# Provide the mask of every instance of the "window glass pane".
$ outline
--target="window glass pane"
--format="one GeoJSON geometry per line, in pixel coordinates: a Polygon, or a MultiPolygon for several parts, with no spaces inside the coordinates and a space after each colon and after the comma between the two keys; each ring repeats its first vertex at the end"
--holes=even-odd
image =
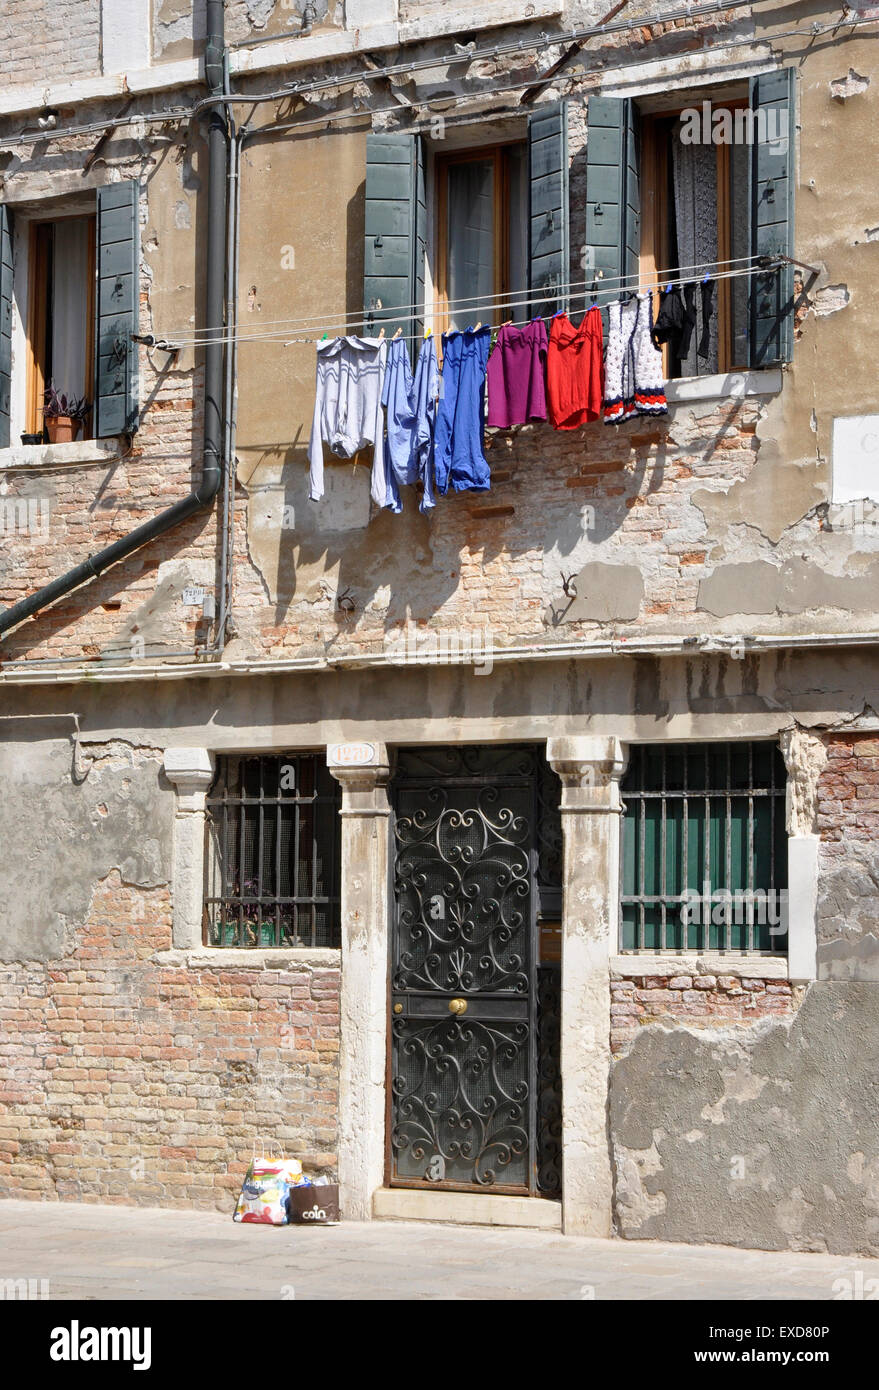
{"type": "Polygon", "coordinates": [[[494,294],[494,160],[475,160],[450,165],[448,169],[448,292],[450,304],[450,327],[462,329],[477,322],[492,323],[496,314],[490,297],[494,294]]]}

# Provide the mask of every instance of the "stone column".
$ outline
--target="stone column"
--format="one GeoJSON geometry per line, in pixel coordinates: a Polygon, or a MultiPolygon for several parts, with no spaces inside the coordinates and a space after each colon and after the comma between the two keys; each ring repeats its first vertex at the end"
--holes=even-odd
{"type": "Polygon", "coordinates": [[[786,794],[786,827],[788,834],[788,889],[787,910],[782,919],[788,930],[788,968],[790,981],[807,982],[817,978],[817,927],[816,923],[820,840],[818,829],[818,785],[827,760],[827,750],[822,738],[795,725],[780,734],[780,744],[788,775],[786,794]]]}
{"type": "Polygon", "coordinates": [[[565,1233],[601,1237],[611,1236],[613,1181],[607,1118],[610,1065],[610,953],[616,934],[621,807],[619,783],[626,762],[619,740],[611,737],[569,737],[548,740],[546,757],[563,782],[561,806],[564,844],[561,988],[561,1039],[563,1186],[563,1226],[565,1233]]]}
{"type": "Polygon", "coordinates": [[[172,943],[175,948],[191,949],[202,945],[202,924],[204,888],[206,796],[214,775],[214,757],[208,750],[203,748],[172,748],[166,750],[164,756],[164,773],[174,785],[177,796],[174,828],[172,897],[173,903],[172,943]]]}
{"type": "Polygon", "coordinates": [[[385,1155],[388,983],[389,863],[390,807],[387,788],[389,767],[385,745],[367,744],[373,759],[367,766],[333,766],[333,748],[328,751],[330,770],[342,785],[341,886],[341,1042],[339,1076],[339,1177],[341,1208],[346,1219],[371,1219],[373,1193],[384,1184],[385,1155]]]}

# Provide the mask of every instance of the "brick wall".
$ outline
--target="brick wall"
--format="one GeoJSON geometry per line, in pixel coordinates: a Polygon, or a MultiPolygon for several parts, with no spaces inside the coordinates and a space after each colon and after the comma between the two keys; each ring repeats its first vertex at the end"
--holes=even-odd
{"type": "Polygon", "coordinates": [[[708,1028],[749,1025],[766,1018],[790,1016],[795,1011],[802,993],[786,981],[716,974],[701,973],[694,975],[613,977],[611,985],[611,1048],[614,1053],[622,1053],[640,1028],[650,1024],[681,1025],[708,1028]]]}
{"type": "Polygon", "coordinates": [[[272,1138],[312,1167],[332,1169],[335,1164],[339,971],[295,963],[271,969],[161,967],[150,958],[170,945],[170,903],[167,889],[133,890],[114,872],[96,886],[89,915],[72,954],[48,965],[0,966],[0,1196],[111,1201],[149,1205],[214,1207],[231,1212],[256,1137],[272,1138]]]}
{"type": "Polygon", "coordinates": [[[867,844],[879,842],[879,739],[872,733],[831,735],[826,739],[828,760],[819,784],[818,827],[823,843],[822,850],[826,864],[845,857],[851,844],[858,843],[867,844]]]}
{"type": "Polygon", "coordinates": [[[13,0],[0,7],[0,73],[6,86],[25,86],[99,74],[101,45],[101,0],[13,0]]]}

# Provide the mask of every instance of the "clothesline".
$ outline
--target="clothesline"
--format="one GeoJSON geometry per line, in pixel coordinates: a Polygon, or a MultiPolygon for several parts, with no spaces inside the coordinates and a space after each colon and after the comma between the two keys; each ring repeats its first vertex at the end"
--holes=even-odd
{"type": "MultiPolygon", "coordinates": [[[[501,309],[511,303],[514,297],[518,303],[536,302],[557,298],[562,294],[595,285],[598,293],[618,293],[630,286],[629,281],[641,281],[640,272],[610,277],[597,269],[591,277],[567,281],[524,298],[517,292],[474,296],[449,300],[446,307],[450,313],[467,306],[490,307],[495,300],[501,309]]],[[[728,266],[740,266],[764,258],[752,255],[743,257],[701,262],[652,272],[651,280],[656,279],[659,289],[672,282],[669,277],[687,272],[707,272],[728,266]]],[[[327,328],[327,315],[311,314],[298,317],[264,321],[260,326],[265,329],[286,326],[327,328]]],[[[162,336],[182,346],[196,345],[201,342],[215,342],[219,339],[207,330],[186,329],[178,336],[169,333],[162,336]]],[[[423,306],[416,303],[375,310],[373,317],[384,314],[397,321],[404,317],[417,318],[424,317],[423,306]]],[[[361,326],[369,321],[359,310],[334,318],[334,323],[347,323],[352,327],[361,326]]],[[[696,274],[686,275],[686,281],[697,278],[696,274]]],[[[265,336],[278,337],[277,333],[265,336]]]]}
{"type": "MultiPolygon", "coordinates": [[[[491,297],[477,298],[472,308],[499,308],[508,314],[512,311],[542,304],[556,303],[562,298],[569,300],[591,300],[601,307],[626,294],[654,292],[707,279],[717,282],[767,273],[779,267],[774,263],[769,269],[764,265],[749,266],[707,275],[686,275],[668,278],[666,274],[652,274],[649,282],[633,285],[605,286],[602,281],[593,288],[568,294],[565,285],[546,287],[532,294],[509,294],[496,305],[489,303],[491,297]]],[[[298,336],[286,339],[281,320],[278,328],[270,332],[243,334],[224,332],[208,338],[175,339],[169,348],[197,347],[209,342],[216,344],[269,343],[283,342],[284,346],[316,343],[332,337],[357,334],[364,329],[370,330],[363,336],[377,336],[383,325],[418,321],[426,323],[441,316],[438,312],[421,308],[411,312],[389,307],[366,317],[348,317],[329,324],[324,317],[309,320],[323,330],[320,336],[298,336]]],[[[421,332],[399,335],[409,341],[419,340],[425,333],[421,332]]],[[[447,313],[455,313],[457,302],[449,301],[447,313]]],[[[536,316],[551,318],[551,313],[536,316]]],[[[469,300],[460,303],[471,306],[469,300]]]]}
{"type": "MultiPolygon", "coordinates": [[[[724,279],[739,279],[752,275],[766,274],[760,266],[752,265],[744,270],[724,271],[720,274],[701,277],[690,275],[677,279],[662,279],[661,284],[640,286],[636,289],[616,289],[604,292],[611,300],[633,295],[693,284],[698,279],[710,279],[715,283],[724,279]]],[[[559,294],[554,291],[536,296],[530,296],[517,303],[509,299],[502,303],[503,309],[515,309],[529,304],[558,300],[559,294]]],[[[331,329],[326,329],[323,338],[285,338],[284,347],[290,347],[299,343],[319,343],[330,337],[331,329]]],[[[391,321],[409,321],[415,318],[434,318],[436,314],[403,314],[393,313],[391,321]]],[[[414,334],[396,334],[396,341],[418,342],[427,335],[427,330],[414,334]]],[[[571,299],[594,299],[596,303],[601,292],[584,291],[567,297],[571,299]]],[[[351,328],[366,324],[367,320],[360,320],[358,325],[343,325],[336,336],[344,336],[351,328]]],[[[536,318],[552,318],[555,314],[537,314],[536,318]]],[[[382,325],[378,321],[373,328],[380,329],[382,325]]],[[[376,332],[371,332],[370,338],[376,338],[376,332]]],[[[388,338],[389,343],[395,338],[388,338]]]]}
{"type": "MultiPolygon", "coordinates": [[[[488,326],[469,343],[461,333],[444,340],[441,369],[433,335],[425,335],[413,371],[403,337],[382,340],[353,335],[331,340],[316,355],[315,400],[308,450],[310,500],[317,502],[325,496],[324,446],[338,458],[353,459],[367,446],[374,448],[369,494],[378,507],[398,513],[403,509],[401,488],[421,484],[420,510],[427,513],[436,505],[435,493],[490,491],[492,473],[484,452],[484,426],[503,428],[547,421],[557,430],[572,430],[600,419],[613,426],[638,415],[654,417],[668,413],[659,332],[661,313],[654,326],[651,295],[628,295],[609,306],[607,349],[603,350],[604,324],[595,307],[576,329],[562,312],[554,316],[548,332],[542,316],[499,336],[492,348],[488,326]]],[[[668,317],[662,342],[676,343],[684,357],[698,319],[688,295],[683,313],[668,317]]],[[[702,342],[706,342],[715,281],[706,276],[702,305],[702,342]]],[[[697,352],[703,357],[711,351],[700,343],[697,352]]],[[[663,301],[666,313],[675,296],[663,301]]]]}

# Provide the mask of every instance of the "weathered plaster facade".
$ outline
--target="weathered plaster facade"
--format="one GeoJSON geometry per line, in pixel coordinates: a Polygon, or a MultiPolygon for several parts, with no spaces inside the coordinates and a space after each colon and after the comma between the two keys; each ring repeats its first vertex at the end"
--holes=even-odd
{"type": "MultiPolygon", "coordinates": [[[[874,1253],[879,1249],[879,1133],[872,1093],[879,1043],[879,691],[877,677],[879,530],[871,521],[876,482],[856,515],[834,501],[834,421],[878,415],[876,285],[879,209],[872,180],[879,94],[870,28],[810,33],[839,16],[830,6],[751,4],[690,23],[650,24],[656,3],[625,7],[642,25],[591,39],[538,99],[568,97],[571,280],[582,278],[589,94],[633,95],[651,110],[786,65],[797,69],[795,256],[820,272],[804,285],[792,361],[781,368],[673,383],[668,417],[560,434],[540,425],[487,433],[493,491],[445,498],[429,520],[409,501],[400,517],[370,508],[368,459],[327,461],[327,499],[308,504],[306,451],[313,398],[314,347],[298,324],[324,315],[327,330],[362,314],[366,132],[424,127],[430,162],[446,148],[525,132],[521,93],[568,45],[534,46],[539,37],[598,22],[607,4],[350,0],[310,5],[233,0],[225,13],[236,120],[249,123],[241,154],[236,473],[231,502],[231,611],[223,657],[207,655],[216,621],[180,601],[188,584],[220,597],[223,521],[219,502],[7,634],[0,644],[0,777],[4,855],[0,901],[0,1193],[228,1205],[258,1135],[341,1174],[350,1217],[367,1217],[383,1181],[389,855],[387,779],[396,748],[419,744],[543,743],[564,784],[563,1015],[565,1229],[593,1234],[874,1253]],[[787,765],[792,930],[788,960],[625,957],[618,944],[619,777],[635,744],[779,738],[787,765]],[[205,793],[218,757],[232,751],[315,750],[361,738],[382,751],[373,769],[343,770],[341,951],[208,951],[200,942],[205,793]],[[491,642],[491,670],[407,662],[402,642],[477,633],[491,642]],[[330,77],[339,84],[248,105],[243,99],[330,77]],[[453,64],[454,45],[515,47],[453,64]],[[374,63],[426,65],[366,82],[374,63]]],[[[185,495],[201,470],[207,154],[201,118],[204,5],[176,0],[125,0],[127,27],[99,0],[71,0],[62,61],[13,15],[0,22],[0,197],[18,217],[13,319],[12,448],[0,451],[0,604],[8,606],[185,495]],[[24,448],[28,221],[132,177],[140,181],[140,331],[181,347],[139,347],[141,429],[130,439],[24,448]],[[52,108],[59,136],[36,124],[52,108]]]]}

